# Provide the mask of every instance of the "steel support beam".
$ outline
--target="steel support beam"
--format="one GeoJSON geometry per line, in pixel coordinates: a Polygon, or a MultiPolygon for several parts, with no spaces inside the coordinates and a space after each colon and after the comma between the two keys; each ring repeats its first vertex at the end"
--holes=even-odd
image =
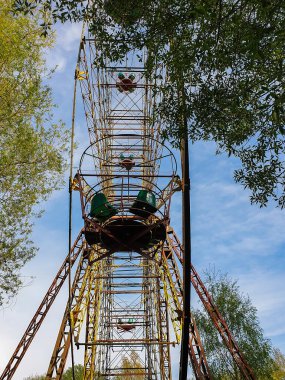
{"type": "Polygon", "coordinates": [[[73,265],[83,249],[84,245],[82,238],[83,238],[83,231],[81,230],[71,250],[71,254],[66,257],[62,265],[59,270],[39,307],[27,328],[16,349],[3,372],[0,379],[3,380],[7,380],[12,378],[16,370],[19,365],[36,334],[47,314],[57,295],[69,273],[69,269],[70,265],[69,258],[71,261],[71,267],[73,265]]]}
{"type": "MultiPolygon", "coordinates": [[[[172,312],[172,322],[175,330],[175,328],[177,321],[182,314],[183,306],[182,308],[183,296],[182,282],[181,280],[177,264],[175,260],[175,256],[171,249],[171,246],[166,242],[162,255],[162,260],[169,286],[168,301],[171,300],[174,306],[177,317],[173,316],[173,306],[168,305],[172,312]]],[[[194,374],[197,380],[211,380],[212,378],[200,337],[194,318],[191,315],[188,347],[188,351],[194,374]]]]}
{"type": "MultiPolygon", "coordinates": [[[[235,340],[230,331],[228,326],[212,299],[204,284],[198,274],[193,265],[191,265],[191,282],[197,293],[201,301],[218,331],[224,343],[228,349],[234,361],[238,367],[240,371],[246,380],[257,380],[253,372],[240,350],[235,340]]],[[[173,229],[169,228],[168,233],[168,241],[171,248],[182,265],[184,265],[183,256],[183,248],[178,238],[173,229]]]]}

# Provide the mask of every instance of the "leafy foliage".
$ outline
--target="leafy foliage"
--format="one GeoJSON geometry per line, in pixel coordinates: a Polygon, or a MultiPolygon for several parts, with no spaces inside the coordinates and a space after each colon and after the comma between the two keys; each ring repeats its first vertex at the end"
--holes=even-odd
{"type": "Polygon", "coordinates": [[[19,272],[23,265],[34,256],[36,249],[30,239],[32,228],[32,218],[41,214],[38,206],[54,189],[59,188],[62,183],[60,179],[65,167],[63,155],[66,151],[67,134],[61,123],[53,124],[51,110],[53,106],[51,99],[50,89],[42,83],[45,70],[45,63],[43,59],[43,50],[52,44],[52,35],[47,40],[41,36],[41,30],[37,24],[37,19],[22,15],[13,16],[10,1],[0,0],[0,22],[1,26],[0,35],[0,126],[0,234],[0,306],[15,295],[22,283],[19,272]]]}
{"type": "MultiPolygon", "coordinates": [[[[82,380],[83,378],[84,368],[82,365],[78,364],[74,366],[75,378],[75,380],[82,380]]],[[[70,366],[63,374],[62,379],[65,380],[73,380],[73,374],[72,369],[70,366]]],[[[47,376],[43,375],[36,375],[34,376],[30,376],[24,379],[25,380],[45,380],[47,376]]]]}
{"type": "MultiPolygon", "coordinates": [[[[185,111],[187,117],[189,137],[194,141],[202,139],[215,141],[217,145],[217,152],[236,156],[242,164],[234,173],[235,180],[252,191],[251,202],[264,206],[271,198],[282,208],[285,204],[285,169],[284,165],[285,143],[284,75],[285,25],[285,2],[278,0],[271,1],[265,0],[195,0],[190,2],[186,0],[146,0],[139,2],[120,0],[98,0],[84,9],[84,2],[41,0],[32,1],[16,0],[16,9],[33,13],[33,7],[37,6],[45,20],[47,11],[51,12],[53,21],[78,21],[84,18],[90,20],[92,32],[96,35],[96,44],[106,57],[116,60],[122,58],[130,49],[146,47],[149,52],[148,69],[151,74],[155,67],[167,66],[167,80],[162,89],[163,99],[157,108],[157,116],[164,122],[164,135],[175,145],[179,145],[185,127],[181,124],[181,113],[185,111]]],[[[51,24],[45,23],[45,33],[51,24]]]]}
{"type": "MultiPolygon", "coordinates": [[[[259,380],[269,380],[274,378],[272,374],[274,370],[274,361],[272,358],[272,348],[270,342],[264,336],[257,317],[257,312],[249,297],[242,294],[236,282],[227,276],[208,271],[206,275],[205,283],[214,301],[228,325],[230,330],[237,342],[238,346],[259,380]]],[[[206,354],[214,379],[225,379],[238,380],[243,378],[233,361],[229,352],[221,340],[217,331],[207,313],[203,310],[195,310],[194,314],[201,336],[206,354]]]]}
{"type": "MultiPolygon", "coordinates": [[[[139,356],[136,351],[132,351],[127,355],[129,356],[124,356],[122,359],[121,365],[122,369],[119,373],[124,374],[124,379],[127,380],[143,380],[145,377],[144,372],[145,374],[141,360],[139,356]]],[[[121,380],[122,379],[122,375],[116,377],[117,380],[121,380]]]]}
{"type": "MultiPolygon", "coordinates": [[[[80,364],[78,364],[74,366],[74,368],[75,380],[83,380],[84,371],[84,367],[80,364]]],[[[62,380],[73,380],[73,372],[71,367],[69,367],[64,373],[62,377],[62,380]]]]}
{"type": "Polygon", "coordinates": [[[285,378],[285,357],[278,348],[273,350],[274,367],[274,371],[272,377],[275,380],[284,380],[285,378]]]}
{"type": "MultiPolygon", "coordinates": [[[[84,369],[83,365],[79,364],[76,364],[74,367],[75,380],[83,380],[84,376],[84,369]]],[[[70,367],[63,373],[62,380],[73,380],[73,374],[72,367],[70,367]]],[[[45,380],[46,378],[47,377],[43,375],[41,376],[30,376],[30,377],[23,379],[26,380],[45,380]]],[[[103,380],[104,379],[100,376],[96,376],[96,379],[101,380],[103,380]]]]}

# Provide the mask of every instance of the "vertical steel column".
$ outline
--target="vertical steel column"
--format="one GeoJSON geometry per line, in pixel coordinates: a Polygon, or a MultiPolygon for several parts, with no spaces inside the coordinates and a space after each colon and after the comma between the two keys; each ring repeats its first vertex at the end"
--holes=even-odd
{"type": "MultiPolygon", "coordinates": [[[[150,278],[149,280],[150,272],[150,267],[146,258],[142,258],[143,268],[143,276],[144,276],[142,289],[143,291],[142,300],[143,298],[144,316],[144,322],[145,336],[146,340],[150,340],[152,338],[151,333],[151,328],[150,324],[152,320],[150,317],[150,311],[152,306],[150,296],[150,278]]],[[[147,369],[148,367],[147,376],[147,380],[152,380],[153,367],[152,364],[151,349],[150,345],[146,345],[145,352],[145,363],[147,363],[147,369]]]]}
{"type": "MultiPolygon", "coordinates": [[[[191,282],[207,312],[209,316],[213,322],[222,339],[226,345],[233,358],[233,359],[239,368],[245,379],[250,380],[256,380],[255,375],[244,357],[237,344],[228,327],[226,321],[222,317],[213,300],[195,269],[191,263],[191,282]]],[[[183,248],[178,238],[173,229],[169,228],[168,237],[169,235],[168,241],[172,250],[175,254],[181,264],[183,265],[183,259],[184,255],[183,248]],[[172,234],[172,238],[170,237],[172,234]]]]}
{"type": "MultiPolygon", "coordinates": [[[[175,326],[174,319],[178,319],[180,314],[182,317],[182,309],[183,311],[182,300],[183,296],[182,283],[177,265],[171,245],[170,246],[167,242],[162,254],[163,264],[167,278],[165,282],[169,284],[167,287],[166,291],[168,291],[168,300],[173,326],[175,326]],[[178,318],[173,316],[174,312],[178,315],[178,318]]],[[[212,378],[210,373],[205,354],[197,327],[192,315],[191,314],[189,345],[189,356],[191,361],[194,374],[197,380],[209,380],[212,378]]]]}
{"type": "MultiPolygon", "coordinates": [[[[74,151],[75,124],[76,104],[77,83],[78,75],[78,70],[82,45],[82,43],[80,43],[78,54],[77,62],[75,71],[74,84],[74,88],[72,108],[71,138],[70,141],[70,164],[69,187],[69,212],[68,235],[69,257],[69,267],[68,284],[69,302],[68,300],[69,306],[69,312],[71,311],[72,303],[72,291],[71,268],[72,265],[71,260],[72,232],[72,215],[73,189],[72,185],[73,181],[73,173],[74,151]]],[[[72,372],[72,376],[73,380],[75,380],[74,363],[74,358],[73,341],[71,321],[70,314],[69,317],[70,332],[71,346],[71,350],[72,372]]],[[[82,30],[81,41],[83,37],[83,32],[84,28],[82,30]]]]}
{"type": "Polygon", "coordinates": [[[181,144],[182,181],[182,220],[183,242],[184,249],[183,254],[183,310],[181,350],[180,357],[180,363],[179,380],[187,380],[188,360],[189,333],[191,316],[190,308],[191,290],[191,239],[190,194],[189,154],[187,121],[184,104],[185,104],[185,99],[184,92],[182,92],[183,117],[184,135],[181,144]]]}
{"type": "Polygon", "coordinates": [[[103,261],[101,261],[92,266],[92,272],[98,277],[94,279],[94,277],[89,281],[88,300],[86,320],[85,350],[84,357],[84,380],[92,380],[96,377],[95,368],[95,359],[97,350],[97,346],[93,344],[97,337],[98,331],[98,326],[100,315],[100,305],[102,297],[101,289],[103,280],[99,278],[103,273],[102,266],[103,261]]]}

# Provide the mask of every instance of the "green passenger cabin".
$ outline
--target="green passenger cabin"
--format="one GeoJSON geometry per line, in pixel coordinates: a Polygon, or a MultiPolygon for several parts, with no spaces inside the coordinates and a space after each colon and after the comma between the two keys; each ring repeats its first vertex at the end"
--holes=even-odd
{"type": "Polygon", "coordinates": [[[89,215],[96,218],[101,222],[105,221],[111,217],[117,214],[118,210],[109,203],[106,197],[103,193],[98,193],[92,198],[91,205],[91,210],[89,215]]]}
{"type": "Polygon", "coordinates": [[[144,218],[148,218],[151,214],[153,214],[157,211],[155,195],[151,191],[145,190],[140,190],[134,203],[130,209],[130,212],[138,216],[140,216],[144,218]]]}

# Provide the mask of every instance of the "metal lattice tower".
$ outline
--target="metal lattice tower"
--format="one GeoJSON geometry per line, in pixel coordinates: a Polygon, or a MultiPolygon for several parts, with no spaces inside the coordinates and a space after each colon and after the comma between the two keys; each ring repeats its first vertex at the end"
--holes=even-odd
{"type": "MultiPolygon", "coordinates": [[[[91,144],[82,155],[80,168],[75,178],[74,187],[80,191],[86,231],[85,235],[89,246],[88,260],[93,266],[97,264],[95,277],[89,280],[91,288],[86,292],[90,303],[87,302],[86,337],[83,343],[78,334],[74,335],[77,346],[85,346],[85,378],[125,378],[127,369],[122,366],[124,359],[136,354],[134,364],[128,371],[129,375],[135,375],[142,379],[171,379],[170,344],[176,344],[170,341],[167,299],[169,297],[161,264],[161,255],[169,218],[170,195],[177,189],[176,163],[171,151],[160,142],[160,125],[155,120],[153,112],[154,102],[160,101],[153,96],[152,79],[147,77],[144,68],[145,52],[136,52],[127,56],[123,63],[105,62],[104,68],[98,69],[93,63],[102,58],[96,48],[96,40],[88,35],[82,40],[80,58],[76,74],[80,84],[81,91],[91,144]],[[91,200],[96,194],[104,192],[110,204],[117,210],[117,213],[100,226],[89,217],[91,200]],[[138,193],[142,189],[156,195],[156,215],[140,210],[139,215],[132,209],[138,193]],[[98,265],[100,261],[103,270],[100,276],[98,265]],[[91,291],[95,281],[98,291],[91,291]],[[90,295],[97,293],[97,298],[90,295]]],[[[56,371],[52,363],[48,375],[52,377],[56,371]]],[[[80,330],[74,324],[74,332],[80,330]]]]}
{"type": "MultiPolygon", "coordinates": [[[[72,182],[72,191],[79,191],[84,226],[21,340],[0,379],[11,379],[64,282],[71,273],[71,267],[77,267],[72,279],[71,296],[67,303],[46,375],[46,379],[61,379],[71,346],[84,350],[84,379],[122,379],[135,377],[142,380],[172,380],[170,346],[180,344],[183,319],[183,283],[180,272],[183,265],[183,248],[169,222],[171,198],[174,192],[181,190],[181,181],[178,176],[175,157],[171,151],[161,140],[160,125],[154,112],[156,103],[160,102],[159,83],[165,76],[164,69],[160,67],[151,76],[146,74],[144,63],[147,57],[147,51],[135,51],[127,55],[123,62],[112,62],[104,60],[104,54],[96,48],[96,39],[86,31],[81,38],[78,62],[75,73],[75,81],[80,87],[90,144],[84,151],[72,182]],[[93,206],[94,199],[105,199],[100,208],[93,206]],[[144,194],[147,199],[139,200],[139,194],[144,194]],[[105,66],[99,67],[97,63],[103,61],[105,66]]],[[[240,352],[234,339],[196,271],[192,266],[191,282],[227,347],[245,379],[255,379],[254,375],[240,352]]],[[[196,379],[212,379],[195,321],[191,318],[189,342],[189,358],[196,379]]]]}

